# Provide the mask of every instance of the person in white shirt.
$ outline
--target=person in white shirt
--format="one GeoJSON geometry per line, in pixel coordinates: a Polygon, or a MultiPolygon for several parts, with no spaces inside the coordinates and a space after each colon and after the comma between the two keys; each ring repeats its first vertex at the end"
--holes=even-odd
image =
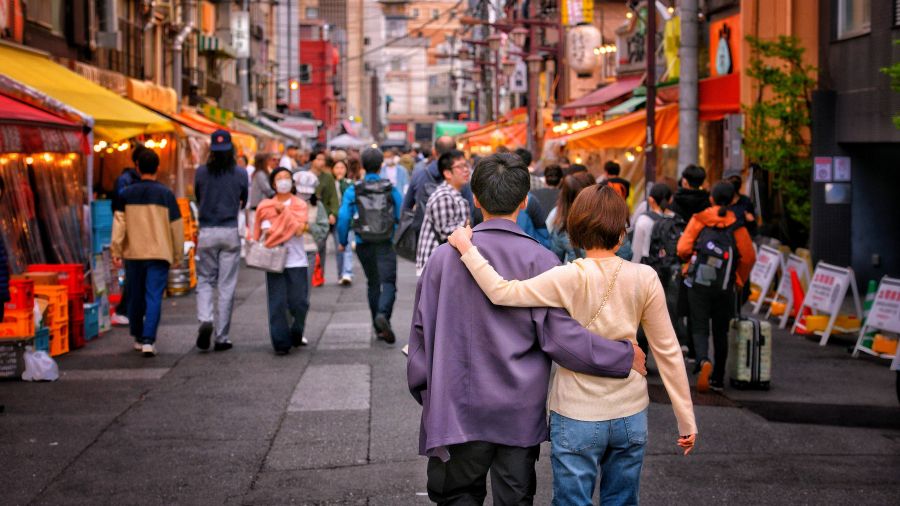
{"type": "Polygon", "coordinates": [[[296,161],[298,147],[294,145],[289,145],[286,149],[284,153],[279,162],[279,167],[283,167],[289,169],[292,173],[298,170],[297,162],[296,161]]]}
{"type": "Polygon", "coordinates": [[[642,260],[650,254],[652,232],[654,225],[659,219],[674,217],[674,213],[668,209],[673,194],[667,184],[657,183],[651,188],[647,203],[648,210],[636,218],[632,246],[633,255],[631,261],[635,263],[642,263],[642,260]]]}

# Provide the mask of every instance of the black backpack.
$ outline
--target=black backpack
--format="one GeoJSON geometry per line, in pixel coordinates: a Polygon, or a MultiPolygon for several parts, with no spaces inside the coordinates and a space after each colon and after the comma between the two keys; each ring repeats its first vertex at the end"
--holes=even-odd
{"type": "Polygon", "coordinates": [[[650,238],[649,255],[642,259],[642,263],[653,267],[662,279],[680,266],[681,262],[677,254],[677,243],[684,231],[686,223],[678,216],[664,216],[651,211],[646,214],[654,221],[650,238]]]}
{"type": "Polygon", "coordinates": [[[688,276],[693,286],[706,286],[724,291],[731,290],[734,285],[736,264],[739,256],[734,235],[735,230],[740,225],[736,223],[726,227],[706,227],[702,229],[696,240],[688,276]]]}
{"type": "Polygon", "coordinates": [[[354,230],[364,242],[381,242],[388,241],[393,237],[395,221],[394,215],[395,205],[392,193],[394,188],[389,180],[382,179],[375,181],[363,181],[355,184],[355,188],[358,216],[354,224],[354,230]]]}

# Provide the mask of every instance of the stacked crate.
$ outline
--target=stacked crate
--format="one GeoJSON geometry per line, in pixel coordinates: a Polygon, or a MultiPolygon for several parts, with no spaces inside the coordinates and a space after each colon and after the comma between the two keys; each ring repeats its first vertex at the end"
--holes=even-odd
{"type": "Polygon", "coordinates": [[[94,254],[102,253],[104,248],[110,244],[113,221],[113,213],[110,200],[96,200],[91,202],[92,228],[92,250],[94,254]]]}
{"type": "Polygon", "coordinates": [[[68,298],[68,309],[69,327],[68,331],[69,349],[77,349],[82,347],[86,344],[84,322],[84,307],[85,287],[84,266],[80,264],[36,264],[27,266],[28,272],[50,272],[58,274],[60,285],[66,287],[68,298]]]}
{"type": "Polygon", "coordinates": [[[0,326],[0,338],[26,338],[34,335],[34,283],[29,279],[11,278],[9,286],[11,300],[4,304],[4,318],[0,326]]]}
{"type": "Polygon", "coordinates": [[[57,356],[68,352],[70,348],[69,338],[70,334],[69,304],[68,289],[61,285],[35,285],[35,295],[48,300],[48,306],[44,320],[44,325],[50,331],[49,350],[51,356],[57,356]]]}

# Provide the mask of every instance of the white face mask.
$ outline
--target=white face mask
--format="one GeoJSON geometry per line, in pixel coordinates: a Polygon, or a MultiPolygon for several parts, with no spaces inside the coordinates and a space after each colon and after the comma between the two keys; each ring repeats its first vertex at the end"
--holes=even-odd
{"type": "Polygon", "coordinates": [[[276,187],[276,191],[281,194],[290,193],[293,187],[293,181],[286,179],[282,179],[275,182],[276,187]]]}

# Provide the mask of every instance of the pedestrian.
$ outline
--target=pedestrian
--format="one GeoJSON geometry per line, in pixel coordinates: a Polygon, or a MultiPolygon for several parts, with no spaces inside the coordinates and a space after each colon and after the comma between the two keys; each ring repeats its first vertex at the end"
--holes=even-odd
{"type": "MultiPolygon", "coordinates": [[[[132,167],[126,167],[115,181],[111,202],[113,208],[121,207],[121,195],[125,188],[141,180],[141,176],[137,169],[137,159],[142,152],[148,149],[142,143],[135,143],[134,147],[131,154],[132,167]]],[[[127,316],[129,304],[129,291],[127,277],[125,277],[121,293],[121,298],[115,309],[110,321],[112,325],[119,326],[128,326],[129,322],[127,316]]]]}
{"type": "MultiPolygon", "coordinates": [[[[611,339],[636,344],[635,336],[639,325],[643,325],[676,417],[680,436],[676,443],[687,455],[694,447],[697,431],[683,357],[666,309],[665,296],[655,271],[648,267],[626,261],[615,256],[615,249],[623,242],[628,216],[627,204],[615,190],[605,184],[580,192],[568,216],[568,228],[572,242],[587,252],[587,257],[566,265],[555,267],[536,277],[522,281],[504,279],[471,242],[472,230],[468,227],[459,229],[451,236],[450,244],[460,250],[462,261],[493,304],[516,307],[562,307],[589,330],[611,339]]],[[[582,374],[561,366],[554,376],[549,394],[551,457],[554,479],[554,504],[591,504],[597,478],[601,476],[600,504],[638,504],[640,476],[647,436],[647,412],[649,401],[647,380],[633,371],[625,381],[582,374]]]]}
{"type": "Polygon", "coordinates": [[[751,237],[757,236],[757,224],[753,202],[748,196],[741,193],[742,187],[742,174],[740,169],[729,169],[724,172],[723,179],[733,185],[735,193],[735,200],[728,208],[733,212],[738,221],[742,223],[746,228],[751,237]]]}
{"type": "MultiPolygon", "coordinates": [[[[4,321],[5,303],[11,299],[9,287],[10,275],[9,262],[4,240],[0,237],[0,322],[4,321]]],[[[2,178],[0,178],[0,202],[2,202],[2,198],[5,192],[5,184],[2,178]]]]}
{"type": "Polygon", "coordinates": [[[303,237],[303,245],[307,255],[309,280],[308,293],[312,290],[313,282],[314,268],[318,251],[317,244],[326,239],[329,233],[328,215],[323,203],[319,200],[315,194],[318,184],[318,178],[310,172],[298,172],[294,177],[296,195],[307,204],[307,227],[303,237]]]}
{"type": "Polygon", "coordinates": [[[526,207],[517,215],[517,223],[523,231],[547,249],[551,249],[550,233],[546,225],[546,216],[550,213],[544,211],[536,197],[529,192],[526,207]]]}
{"type": "Polygon", "coordinates": [[[731,183],[722,181],[714,185],[710,199],[712,206],[694,215],[689,222],[677,245],[678,255],[688,263],[684,272],[688,291],[691,328],[697,360],[697,392],[705,392],[711,389],[719,391],[723,388],[728,349],[728,328],[735,311],[735,287],[739,290],[748,281],[751,268],[755,261],[755,254],[750,237],[746,229],[728,208],[734,198],[734,189],[731,183]],[[709,346],[710,326],[712,331],[714,358],[710,361],[709,346]]]}
{"type": "Polygon", "coordinates": [[[400,192],[388,181],[381,178],[379,172],[384,159],[382,153],[374,148],[368,148],[362,154],[362,163],[366,177],[345,192],[337,226],[341,252],[349,249],[348,240],[352,222],[356,243],[356,252],[367,280],[368,303],[377,338],[391,344],[395,343],[395,336],[390,322],[396,297],[397,257],[392,244],[392,239],[399,216],[403,198],[400,192]]]}
{"type": "Polygon", "coordinates": [[[562,170],[559,166],[554,164],[544,169],[544,177],[545,187],[536,190],[532,190],[532,194],[536,199],[540,206],[544,215],[542,221],[546,223],[548,215],[556,206],[560,190],[560,186],[563,176],[562,170]]]}
{"type": "Polygon", "coordinates": [[[687,224],[694,215],[710,207],[709,198],[709,193],[702,187],[706,178],[706,172],[704,168],[692,164],[687,166],[683,171],[679,182],[679,186],[673,198],[672,211],[681,217],[687,224]]]}
{"type": "Polygon", "coordinates": [[[238,215],[246,204],[249,191],[246,170],[236,166],[235,154],[229,131],[217,130],[211,134],[210,156],[206,164],[196,170],[194,189],[199,210],[198,217],[199,229],[196,261],[197,279],[197,317],[200,323],[196,345],[201,350],[209,350],[210,338],[215,334],[214,351],[227,351],[233,346],[229,336],[235,291],[238,279],[241,245],[238,227],[238,215]]]}
{"type": "Polygon", "coordinates": [[[385,154],[385,160],[380,173],[381,178],[388,180],[403,194],[409,186],[409,175],[405,168],[398,163],[398,158],[394,150],[388,150],[385,154]]]}
{"type": "Polygon", "coordinates": [[[556,206],[548,215],[546,226],[550,232],[551,242],[551,250],[561,262],[567,263],[579,258],[584,258],[585,252],[579,248],[572,246],[567,231],[567,223],[569,210],[580,192],[586,188],[594,185],[594,179],[588,172],[580,172],[564,177],[560,185],[560,191],[556,206]]]}
{"type": "MultiPolygon", "coordinates": [[[[238,215],[238,228],[241,245],[241,258],[244,258],[245,246],[245,239],[247,236],[247,211],[246,206],[238,215]]],[[[252,179],[252,175],[256,168],[249,164],[249,161],[247,156],[243,154],[236,156],[236,166],[244,170],[247,175],[248,187],[248,192],[252,179]]]]}
{"type": "Polygon", "coordinates": [[[658,242],[663,239],[658,233],[656,238],[653,233],[655,228],[659,231],[661,227],[656,227],[656,223],[665,224],[664,219],[673,219],[677,216],[669,209],[673,195],[671,189],[664,184],[654,184],[650,191],[647,212],[635,219],[633,238],[633,254],[631,261],[635,263],[642,263],[653,266],[657,261],[660,254],[666,257],[670,255],[677,257],[677,251],[667,251],[662,244],[652,244],[654,237],[658,242]],[[655,246],[653,258],[651,258],[651,246],[655,246]]]}
{"type": "Polygon", "coordinates": [[[463,152],[455,149],[441,155],[438,161],[438,166],[444,178],[444,182],[432,193],[426,205],[425,216],[417,244],[416,267],[416,275],[420,276],[430,256],[439,245],[445,243],[452,232],[460,226],[464,226],[470,222],[470,210],[468,202],[461,196],[461,189],[469,180],[470,168],[463,152]]]}
{"type": "Polygon", "coordinates": [[[527,167],[530,175],[532,192],[546,187],[544,176],[533,163],[533,157],[531,151],[523,147],[515,149],[514,153],[520,157],[527,167]]]}
{"type": "Polygon", "coordinates": [[[278,166],[283,167],[288,169],[292,172],[296,172],[298,170],[299,166],[296,160],[298,155],[298,147],[295,145],[288,145],[279,161],[278,166]]]}
{"type": "Polygon", "coordinates": [[[134,348],[142,352],[145,357],[153,357],[157,352],[155,345],[161,314],[163,292],[167,286],[169,266],[179,264],[183,259],[184,229],[181,213],[174,195],[168,188],[157,181],[159,158],[154,151],[147,149],[139,154],[137,164],[142,179],[124,189],[114,209],[114,218],[110,249],[115,266],[121,267],[123,259],[130,292],[128,314],[130,333],[134,340],[134,348]]]}
{"type": "Polygon", "coordinates": [[[604,164],[604,174],[598,179],[598,183],[604,182],[617,191],[622,198],[627,201],[630,195],[631,183],[626,179],[621,177],[621,167],[616,161],[610,160],[604,164]]]}
{"type": "MultiPolygon", "coordinates": [[[[533,504],[536,487],[535,463],[548,434],[546,406],[552,360],[573,371],[617,378],[627,378],[632,367],[643,373],[643,354],[625,340],[614,341],[593,335],[561,309],[535,308],[503,308],[493,305],[474,282],[453,247],[444,244],[435,250],[418,284],[411,327],[407,376],[410,392],[422,406],[419,443],[419,454],[428,456],[427,487],[429,499],[439,504],[483,504],[486,496],[486,477],[490,471],[494,504],[533,504]]],[[[555,257],[514,224],[519,210],[524,209],[531,178],[520,158],[511,154],[495,154],[478,161],[470,183],[486,220],[475,228],[474,244],[508,278],[526,278],[559,265],[555,257]]]]}
{"type": "Polygon", "coordinates": [[[249,199],[250,217],[248,227],[251,233],[255,226],[255,212],[261,202],[266,199],[271,198],[275,195],[275,191],[271,187],[269,179],[273,170],[278,167],[278,157],[272,153],[257,154],[256,161],[259,167],[251,177],[251,181],[249,191],[249,199]]]}
{"type": "MultiPolygon", "coordinates": [[[[309,167],[309,172],[317,177],[319,182],[316,190],[316,194],[318,201],[322,202],[326,209],[329,226],[335,225],[337,216],[340,206],[334,179],[327,166],[328,161],[323,149],[318,149],[313,152],[309,167]]],[[[327,235],[316,243],[319,256],[319,264],[324,278],[327,252],[327,235]]],[[[299,181],[299,172],[294,174],[294,179],[296,185],[299,181]]],[[[316,268],[311,264],[310,269],[316,268]]]]}
{"type": "Polygon", "coordinates": [[[297,197],[294,182],[290,170],[284,167],[277,167],[270,175],[270,185],[276,193],[274,197],[262,201],[257,209],[257,218],[253,234],[254,241],[262,241],[266,247],[284,246],[286,253],[285,269],[280,273],[266,272],[266,287],[269,331],[272,344],[276,355],[288,355],[292,347],[305,346],[307,341],[304,335],[306,318],[309,308],[309,260],[304,245],[304,234],[308,229],[308,206],[303,200],[297,197]]]}
{"type": "MultiPolygon", "coordinates": [[[[334,242],[336,257],[336,265],[339,284],[343,286],[348,286],[352,284],[353,276],[353,265],[352,252],[349,248],[341,251],[339,247],[340,244],[336,228],[334,228],[332,234],[334,242]]],[[[332,174],[335,178],[335,182],[339,203],[342,203],[344,194],[348,188],[354,184],[354,179],[349,179],[350,171],[348,164],[351,160],[340,160],[335,162],[332,168],[332,174]]],[[[357,173],[358,171],[358,162],[357,164],[357,173]]]]}

